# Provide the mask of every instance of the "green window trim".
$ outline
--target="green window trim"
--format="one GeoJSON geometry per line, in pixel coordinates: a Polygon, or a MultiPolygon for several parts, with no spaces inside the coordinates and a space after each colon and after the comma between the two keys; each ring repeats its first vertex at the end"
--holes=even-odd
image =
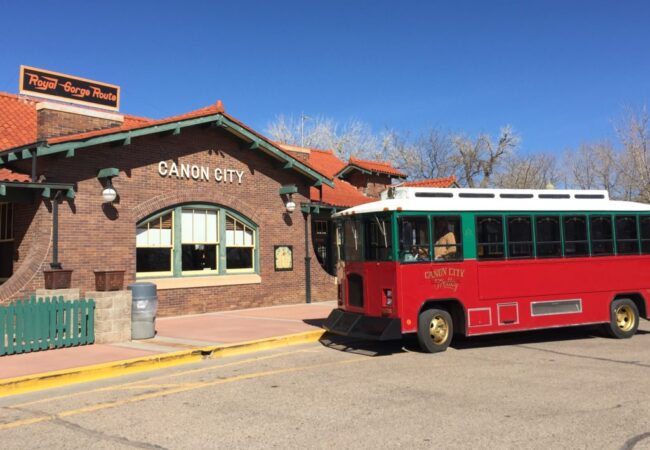
{"type": "MultiPolygon", "coordinates": [[[[171,212],[173,217],[171,271],[167,272],[136,272],[136,279],[157,278],[183,278],[231,275],[247,275],[260,273],[259,254],[259,228],[257,224],[233,209],[220,205],[201,203],[184,203],[158,211],[148,216],[137,223],[136,228],[141,228],[148,223],[157,219],[171,212]],[[217,252],[216,270],[192,270],[183,272],[182,233],[182,213],[184,209],[217,211],[217,238],[216,242],[217,252]],[[239,222],[252,231],[252,245],[248,245],[247,248],[252,248],[252,269],[227,269],[227,251],[228,247],[226,236],[226,216],[232,217],[235,221],[239,222]]],[[[136,248],[145,248],[136,244],[136,248]]]]}

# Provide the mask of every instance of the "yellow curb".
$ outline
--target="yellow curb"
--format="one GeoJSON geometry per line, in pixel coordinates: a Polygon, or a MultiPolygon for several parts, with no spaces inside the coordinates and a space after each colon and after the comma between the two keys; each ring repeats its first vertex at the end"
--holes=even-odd
{"type": "Polygon", "coordinates": [[[73,384],[93,381],[192,363],[208,358],[212,359],[240,355],[292,345],[314,342],[318,341],[326,331],[316,330],[306,332],[239,343],[195,348],[188,350],[148,356],[57,371],[0,380],[0,398],[73,384]]]}

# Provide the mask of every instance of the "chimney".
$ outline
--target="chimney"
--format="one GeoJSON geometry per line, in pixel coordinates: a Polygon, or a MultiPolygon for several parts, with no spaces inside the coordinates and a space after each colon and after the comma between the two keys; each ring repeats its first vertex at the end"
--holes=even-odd
{"type": "Polygon", "coordinates": [[[116,113],[84,108],[52,102],[41,102],[36,105],[37,115],[37,128],[38,140],[45,140],[49,138],[57,137],[103,129],[118,127],[124,124],[124,116],[116,113]]]}

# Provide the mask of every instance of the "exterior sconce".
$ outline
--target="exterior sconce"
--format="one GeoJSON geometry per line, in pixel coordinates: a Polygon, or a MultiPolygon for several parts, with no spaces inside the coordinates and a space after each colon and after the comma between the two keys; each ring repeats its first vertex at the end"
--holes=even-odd
{"type": "Polygon", "coordinates": [[[112,178],[119,175],[119,169],[115,168],[106,168],[99,171],[97,178],[101,180],[105,178],[104,187],[102,191],[102,195],[103,203],[111,203],[115,201],[117,197],[117,193],[112,184],[112,178]]]}
{"type": "Polygon", "coordinates": [[[117,193],[113,187],[111,186],[107,186],[102,192],[102,196],[104,203],[112,203],[117,197],[117,193]]]}
{"type": "Polygon", "coordinates": [[[296,205],[292,198],[292,195],[290,194],[287,199],[287,201],[285,205],[286,209],[287,212],[290,213],[294,212],[296,205]]]}
{"type": "Polygon", "coordinates": [[[286,198],[285,204],[286,212],[290,213],[294,212],[296,208],[296,204],[293,199],[293,194],[298,192],[296,185],[287,185],[281,186],[279,191],[280,195],[286,198]]]}

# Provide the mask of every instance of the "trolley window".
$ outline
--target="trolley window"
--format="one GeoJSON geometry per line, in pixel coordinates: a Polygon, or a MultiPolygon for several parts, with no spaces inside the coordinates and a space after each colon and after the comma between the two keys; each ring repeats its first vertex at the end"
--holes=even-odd
{"type": "Polygon", "coordinates": [[[564,217],[563,226],[564,226],[565,256],[569,257],[584,256],[589,256],[589,249],[587,237],[587,231],[586,216],[568,216],[564,217]]]}
{"type": "Polygon", "coordinates": [[[376,215],[367,218],[365,223],[366,251],[366,260],[377,261],[388,261],[393,259],[392,233],[392,229],[390,217],[381,217],[376,215]]]}
{"type": "Polygon", "coordinates": [[[642,253],[646,254],[650,254],[650,216],[641,216],[640,219],[641,247],[642,253]]]}
{"type": "Polygon", "coordinates": [[[562,257],[562,249],[560,220],[558,216],[541,216],[536,218],[536,239],[537,243],[536,248],[537,256],[541,258],[554,257],[562,257]]]}
{"type": "Polygon", "coordinates": [[[436,261],[455,260],[462,260],[462,244],[461,221],[460,216],[432,216],[434,237],[434,257],[436,261]]]}
{"type": "Polygon", "coordinates": [[[362,245],[362,237],[361,233],[362,231],[361,222],[354,220],[346,220],[343,224],[343,256],[346,261],[361,261],[363,256],[362,245]]]}
{"type": "Polygon", "coordinates": [[[596,256],[613,255],[613,244],[612,221],[611,216],[590,216],[590,229],[591,247],[592,255],[596,256]]]}
{"type": "Polygon", "coordinates": [[[400,260],[405,262],[430,261],[429,246],[430,239],[429,236],[429,229],[428,218],[424,216],[404,216],[399,219],[400,243],[399,248],[400,260]]]}
{"type": "Polygon", "coordinates": [[[508,256],[510,258],[528,258],[533,257],[533,248],[532,227],[531,218],[528,216],[521,216],[517,217],[507,217],[507,224],[508,256]]]}
{"type": "Polygon", "coordinates": [[[477,254],[477,259],[500,259],[504,258],[504,248],[503,219],[499,216],[485,216],[481,217],[477,217],[476,222],[477,254]]]}
{"type": "Polygon", "coordinates": [[[616,236],[616,245],[618,254],[639,254],[639,247],[637,229],[637,220],[636,216],[617,216],[615,220],[616,236]]]}

